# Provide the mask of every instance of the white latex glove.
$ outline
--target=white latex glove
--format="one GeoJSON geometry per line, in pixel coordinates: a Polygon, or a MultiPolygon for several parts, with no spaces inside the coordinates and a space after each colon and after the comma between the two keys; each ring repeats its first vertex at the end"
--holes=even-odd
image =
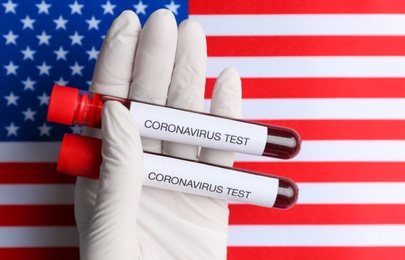
{"type": "MultiPolygon", "coordinates": [[[[226,201],[142,186],[143,172],[143,158],[142,150],[155,152],[227,166],[232,166],[234,159],[234,153],[206,149],[202,149],[199,155],[197,147],[148,139],[140,139],[138,131],[128,111],[118,102],[107,102],[103,108],[101,136],[103,140],[102,152],[103,158],[99,181],[81,178],[77,179],[75,198],[75,214],[80,236],[80,252],[82,260],[143,259],[205,259],[225,259],[227,246],[228,206],[226,201]]],[[[205,36],[199,24],[190,20],[184,21],[178,29],[173,14],[166,10],[160,10],[151,15],[143,30],[136,15],[130,11],[126,11],[115,20],[106,37],[99,55],[90,91],[198,111],[203,110],[206,62],[206,49],[205,36]]],[[[228,68],[223,71],[216,82],[211,105],[211,113],[232,117],[239,117],[241,108],[241,85],[239,76],[234,69],[228,68]]],[[[95,136],[100,134],[94,130],[86,128],[83,134],[95,136]]]]}

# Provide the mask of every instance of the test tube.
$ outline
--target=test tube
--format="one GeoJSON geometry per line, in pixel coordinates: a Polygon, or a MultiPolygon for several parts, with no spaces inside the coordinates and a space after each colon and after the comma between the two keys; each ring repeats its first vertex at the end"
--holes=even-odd
{"type": "MultiPolygon", "coordinates": [[[[158,188],[203,196],[230,200],[246,204],[283,209],[291,208],[296,202],[298,198],[298,186],[290,179],[283,177],[228,167],[217,166],[205,163],[189,160],[181,159],[164,155],[144,152],[144,172],[143,185],[158,188]]],[[[62,142],[58,159],[57,171],[65,174],[95,179],[99,178],[100,165],[102,161],[101,150],[102,140],[95,138],[78,135],[69,134],[65,134],[62,142]]]]}
{"type": "Polygon", "coordinates": [[[156,139],[215,149],[283,159],[289,159],[297,155],[300,149],[301,140],[299,134],[291,128],[269,125],[217,116],[205,113],[201,113],[118,98],[110,96],[106,96],[77,89],[58,85],[54,85],[50,98],[47,121],[69,125],[74,124],[91,127],[101,128],[101,113],[104,102],[110,100],[118,101],[130,110],[141,136],[156,139]]]}

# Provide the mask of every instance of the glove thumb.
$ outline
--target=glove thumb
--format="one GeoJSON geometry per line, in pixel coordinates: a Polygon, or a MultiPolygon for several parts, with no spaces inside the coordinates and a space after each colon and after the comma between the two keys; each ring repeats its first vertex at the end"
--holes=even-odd
{"type": "Polygon", "coordinates": [[[104,104],[102,115],[102,155],[103,161],[100,170],[100,178],[93,218],[91,220],[87,242],[87,259],[136,259],[139,255],[139,246],[137,234],[137,225],[136,221],[142,186],[143,176],[143,154],[141,142],[138,130],[134,123],[129,111],[119,103],[114,101],[109,101],[104,104]]]}

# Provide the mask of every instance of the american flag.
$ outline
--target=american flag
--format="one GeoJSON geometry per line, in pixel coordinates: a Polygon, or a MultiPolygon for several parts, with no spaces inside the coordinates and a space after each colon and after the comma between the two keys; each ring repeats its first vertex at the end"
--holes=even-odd
{"type": "Polygon", "coordinates": [[[43,0],[32,1],[2,0],[0,10],[0,66],[0,112],[0,259],[78,259],[78,242],[73,213],[73,178],[56,174],[55,165],[61,138],[64,132],[79,133],[81,128],[62,126],[46,122],[46,113],[51,87],[55,83],[86,89],[90,81],[98,52],[105,34],[113,19],[126,9],[135,11],[143,22],[157,8],[169,8],[179,21],[189,17],[201,23],[206,33],[209,54],[206,99],[208,105],[214,80],[225,66],[235,66],[243,79],[243,118],[251,120],[288,126],[297,129],[303,140],[301,153],[289,162],[238,154],[236,167],[286,176],[296,181],[301,189],[298,205],[287,211],[230,203],[230,213],[228,259],[403,259],[405,255],[405,81],[405,2],[396,0],[309,0],[305,1],[291,0],[233,0],[225,1],[137,0],[133,1],[115,0],[90,1],[78,0],[61,1],[43,0]]]}

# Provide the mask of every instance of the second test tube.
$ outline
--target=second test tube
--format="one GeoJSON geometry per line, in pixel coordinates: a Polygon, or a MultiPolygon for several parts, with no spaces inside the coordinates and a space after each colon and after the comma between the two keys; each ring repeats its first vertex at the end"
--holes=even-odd
{"type": "Polygon", "coordinates": [[[301,139],[297,132],[292,129],[278,126],[261,124],[217,116],[150,104],[91,93],[72,88],[55,85],[51,95],[48,111],[48,121],[69,125],[74,124],[92,127],[101,127],[101,112],[104,102],[110,100],[115,100],[120,102],[129,109],[137,125],[141,136],[161,140],[187,144],[209,148],[284,159],[289,159],[297,155],[300,149],[301,139]]]}

